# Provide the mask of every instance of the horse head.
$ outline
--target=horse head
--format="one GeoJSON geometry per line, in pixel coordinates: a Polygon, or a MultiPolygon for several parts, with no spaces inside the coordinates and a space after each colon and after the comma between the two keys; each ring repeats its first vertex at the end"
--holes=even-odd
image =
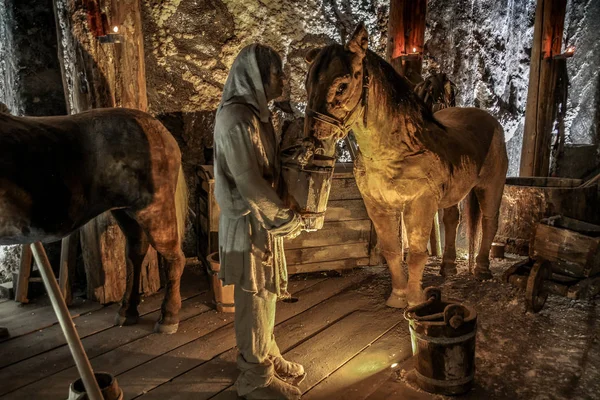
{"type": "Polygon", "coordinates": [[[319,49],[314,49],[308,52],[306,60],[310,65],[306,80],[307,100],[306,116],[304,124],[305,145],[308,153],[320,154],[332,157],[335,153],[335,146],[337,141],[346,137],[353,124],[366,115],[366,98],[368,91],[369,80],[364,63],[368,48],[368,33],[363,23],[360,23],[346,45],[333,44],[319,49]]]}

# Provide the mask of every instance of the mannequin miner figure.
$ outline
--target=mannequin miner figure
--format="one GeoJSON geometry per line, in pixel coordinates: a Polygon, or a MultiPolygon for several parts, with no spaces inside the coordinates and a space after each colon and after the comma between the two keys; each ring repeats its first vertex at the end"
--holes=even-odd
{"type": "Polygon", "coordinates": [[[225,285],[234,284],[235,330],[239,353],[237,362],[240,373],[236,383],[238,395],[247,399],[299,399],[302,393],[297,387],[286,382],[286,378],[302,379],[305,370],[302,365],[285,360],[281,355],[273,334],[275,316],[276,300],[290,296],[287,290],[288,277],[282,238],[298,236],[303,226],[302,218],[283,204],[278,185],[280,174],[279,150],[267,103],[282,95],[284,77],[281,58],[272,48],[258,44],[253,44],[241,50],[233,64],[224,87],[222,99],[217,112],[214,132],[215,172],[215,196],[221,210],[219,228],[220,277],[225,285]]]}

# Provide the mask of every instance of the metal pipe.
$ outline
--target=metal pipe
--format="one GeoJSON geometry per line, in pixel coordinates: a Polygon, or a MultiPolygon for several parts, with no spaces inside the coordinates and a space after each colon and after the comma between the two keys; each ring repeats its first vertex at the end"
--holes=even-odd
{"type": "Polygon", "coordinates": [[[41,242],[37,242],[31,245],[31,248],[53,307],[65,337],[79,373],[82,379],[87,395],[90,400],[103,400],[103,396],[96,380],[91,366],[74,325],[69,312],[46,254],[41,242]]]}

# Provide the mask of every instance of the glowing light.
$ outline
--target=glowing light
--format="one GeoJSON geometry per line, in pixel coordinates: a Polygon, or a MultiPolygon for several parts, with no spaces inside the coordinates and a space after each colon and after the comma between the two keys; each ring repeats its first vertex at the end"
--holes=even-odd
{"type": "Polygon", "coordinates": [[[396,368],[398,365],[398,363],[393,363],[391,366],[391,368],[396,368]]]}
{"type": "Polygon", "coordinates": [[[116,33],[118,33],[119,29],[119,28],[118,26],[114,26],[113,28],[113,32],[116,33]]]}
{"type": "Polygon", "coordinates": [[[416,47],[413,47],[413,53],[416,53],[417,51],[416,47]]]}
{"type": "Polygon", "coordinates": [[[573,54],[575,52],[575,48],[574,46],[570,46],[564,51],[569,54],[573,54]]]}

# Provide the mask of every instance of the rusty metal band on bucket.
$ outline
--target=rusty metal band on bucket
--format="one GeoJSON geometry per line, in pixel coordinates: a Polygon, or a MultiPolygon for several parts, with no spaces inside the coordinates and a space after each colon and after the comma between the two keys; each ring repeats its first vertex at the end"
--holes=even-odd
{"type": "Polygon", "coordinates": [[[432,343],[443,345],[456,344],[464,342],[472,338],[476,335],[476,331],[474,329],[472,332],[456,337],[449,338],[439,337],[434,337],[420,334],[417,332],[409,324],[409,328],[412,335],[418,339],[432,343]]]}
{"type": "Polygon", "coordinates": [[[434,379],[429,377],[424,376],[415,369],[414,371],[417,379],[421,380],[425,383],[433,386],[446,387],[452,387],[464,385],[470,382],[474,379],[474,373],[473,373],[466,377],[457,379],[445,380],[434,379]]]}

